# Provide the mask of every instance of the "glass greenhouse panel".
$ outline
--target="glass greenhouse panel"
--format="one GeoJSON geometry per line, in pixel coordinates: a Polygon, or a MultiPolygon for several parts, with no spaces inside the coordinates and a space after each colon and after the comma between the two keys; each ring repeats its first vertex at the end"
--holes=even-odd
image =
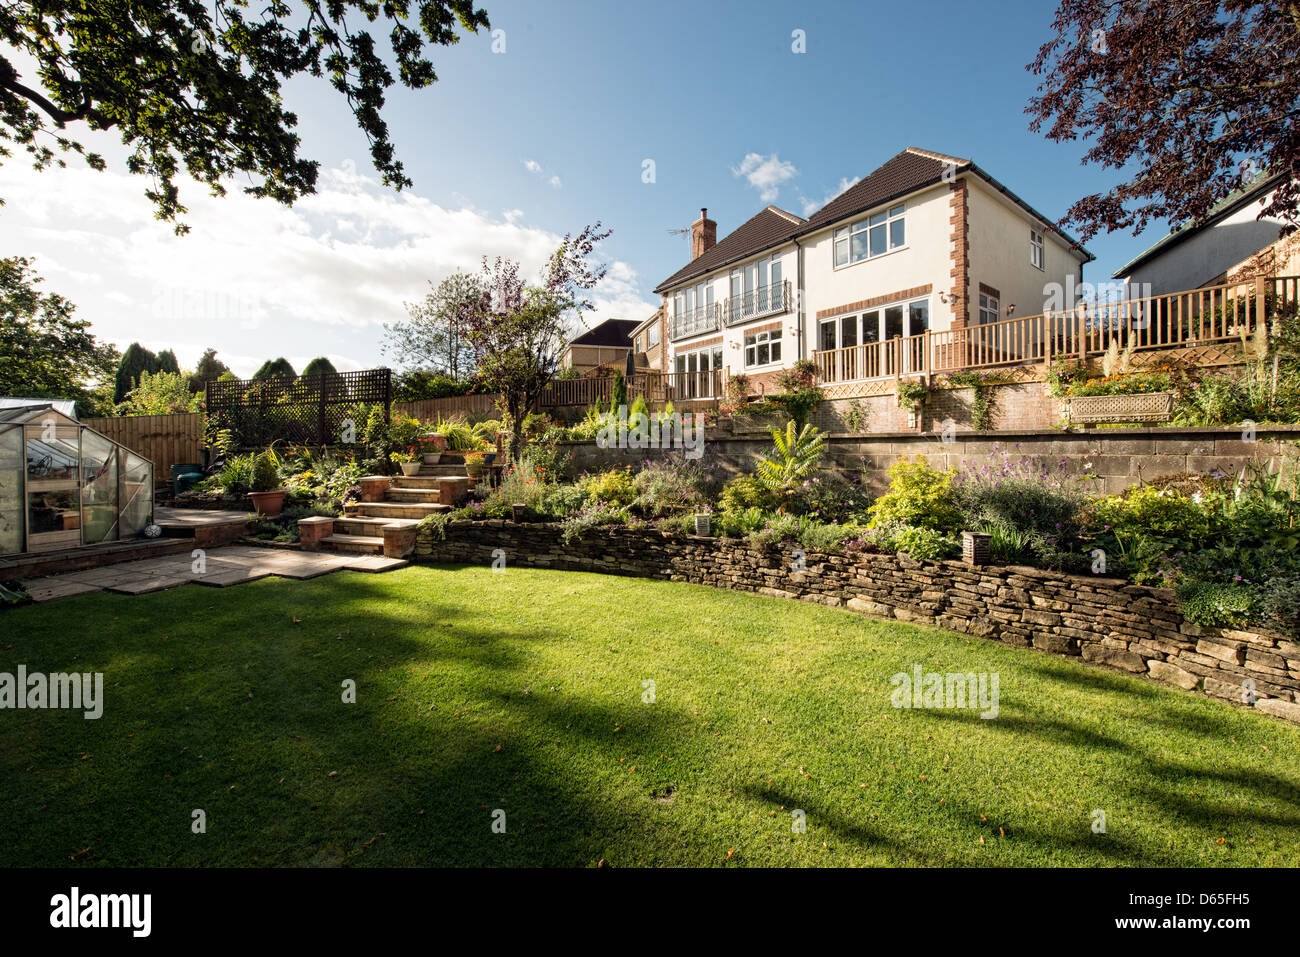
{"type": "Polygon", "coordinates": [[[152,520],[153,504],[153,467],[148,461],[119,447],[119,465],[120,537],[138,536],[152,520]]]}
{"type": "Polygon", "coordinates": [[[23,431],[21,427],[13,427],[6,429],[0,428],[0,554],[12,554],[24,551],[23,473],[25,468],[23,452],[23,431]]]}
{"type": "Polygon", "coordinates": [[[89,544],[116,540],[118,536],[118,465],[117,446],[108,439],[89,429],[84,429],[82,433],[81,456],[81,473],[82,543],[89,544]]]}

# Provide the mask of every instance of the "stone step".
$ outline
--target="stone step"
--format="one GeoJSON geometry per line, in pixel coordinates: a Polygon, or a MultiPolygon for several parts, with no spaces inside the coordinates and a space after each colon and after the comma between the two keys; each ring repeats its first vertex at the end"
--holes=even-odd
{"type": "Polygon", "coordinates": [[[435,465],[424,464],[419,471],[419,477],[449,476],[464,476],[465,472],[464,462],[454,462],[452,463],[442,463],[435,465]]]}
{"type": "Polygon", "coordinates": [[[385,491],[385,499],[389,501],[406,503],[410,502],[415,503],[423,502],[438,503],[440,494],[438,488],[401,488],[393,487],[385,491]]]}
{"type": "Polygon", "coordinates": [[[352,535],[382,537],[382,528],[386,525],[391,523],[394,519],[385,517],[344,516],[335,519],[333,525],[335,532],[352,535]]]}
{"type": "Polygon", "coordinates": [[[450,480],[465,479],[467,475],[439,475],[435,476],[395,477],[389,488],[424,489],[436,490],[442,482],[450,480]]]}
{"type": "Polygon", "coordinates": [[[366,536],[336,533],[321,539],[322,543],[328,545],[333,551],[348,552],[382,554],[384,545],[383,537],[366,536]]]}
{"type": "Polygon", "coordinates": [[[348,517],[365,517],[422,519],[429,515],[452,510],[450,506],[433,503],[416,503],[379,502],[375,503],[356,503],[354,512],[349,512],[348,517]]]}

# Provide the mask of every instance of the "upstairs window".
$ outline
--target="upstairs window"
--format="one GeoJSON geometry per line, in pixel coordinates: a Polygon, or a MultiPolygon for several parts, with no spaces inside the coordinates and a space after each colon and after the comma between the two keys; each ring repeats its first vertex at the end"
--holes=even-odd
{"type": "Polygon", "coordinates": [[[885,254],[906,245],[905,216],[906,204],[899,204],[836,230],[834,242],[834,266],[840,267],[885,254]]]}
{"type": "Polygon", "coordinates": [[[1042,271],[1045,267],[1044,234],[1038,230],[1030,228],[1030,264],[1042,271]]]}

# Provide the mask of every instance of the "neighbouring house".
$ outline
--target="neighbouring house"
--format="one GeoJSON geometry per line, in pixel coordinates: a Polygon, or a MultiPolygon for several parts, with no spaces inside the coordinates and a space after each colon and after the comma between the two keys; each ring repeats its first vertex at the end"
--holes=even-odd
{"type": "Polygon", "coordinates": [[[1095,258],[1022,199],[968,159],[908,147],[806,219],[769,205],[720,240],[706,209],[692,227],[692,259],[655,289],[662,297],[671,368],[701,394],[719,394],[726,374],[746,373],[757,390],[770,389],[780,371],[807,357],[817,362],[823,383],[858,382],[930,370],[930,333],[946,334],[950,358],[977,347],[1002,348],[963,329],[1044,312],[1052,290],[1081,285],[1084,264],[1095,258]]]}
{"type": "Polygon", "coordinates": [[[1158,296],[1256,277],[1300,274],[1300,248],[1295,241],[1278,240],[1283,221],[1269,217],[1259,218],[1285,174],[1261,174],[1217,203],[1202,222],[1183,226],[1170,233],[1114,273],[1113,278],[1123,281],[1131,297],[1158,296]]]}
{"type": "Polygon", "coordinates": [[[601,366],[612,366],[622,369],[626,362],[628,354],[633,348],[632,334],[641,324],[634,320],[608,319],[589,330],[573,338],[565,347],[560,356],[559,365],[561,369],[572,369],[580,373],[587,373],[601,366]]]}
{"type": "Polygon", "coordinates": [[[645,320],[634,328],[631,335],[636,368],[657,371],[664,371],[666,367],[667,343],[664,328],[664,312],[661,307],[645,320]]]}
{"type": "Polygon", "coordinates": [[[152,520],[154,480],[153,467],[149,461],[76,420],[45,399],[37,404],[0,408],[0,554],[52,551],[137,537],[152,520]]]}

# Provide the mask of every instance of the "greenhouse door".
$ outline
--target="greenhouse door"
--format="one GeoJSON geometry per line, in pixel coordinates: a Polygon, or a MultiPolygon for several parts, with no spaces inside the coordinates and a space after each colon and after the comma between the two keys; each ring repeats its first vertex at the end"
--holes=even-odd
{"type": "Polygon", "coordinates": [[[75,547],[81,544],[81,512],[79,498],[79,426],[54,417],[44,423],[30,423],[25,426],[27,531],[27,551],[32,552],[75,547]]]}

